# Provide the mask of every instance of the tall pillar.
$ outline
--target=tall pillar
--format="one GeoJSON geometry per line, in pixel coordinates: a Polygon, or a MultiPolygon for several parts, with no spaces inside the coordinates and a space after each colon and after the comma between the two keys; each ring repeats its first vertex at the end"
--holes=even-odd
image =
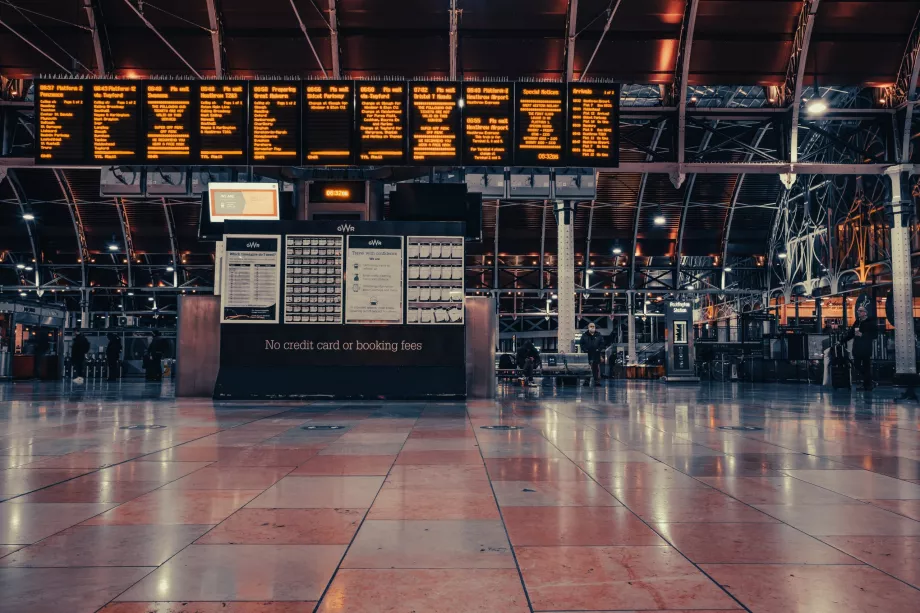
{"type": "Polygon", "coordinates": [[[631,291],[627,293],[628,300],[627,313],[627,365],[636,365],[638,361],[635,322],[635,293],[631,291]]]}
{"type": "Polygon", "coordinates": [[[891,269],[893,285],[892,298],[894,305],[895,347],[896,374],[901,375],[907,374],[912,375],[916,373],[915,337],[914,333],[910,231],[910,222],[913,215],[910,190],[908,183],[907,173],[898,172],[899,168],[895,167],[888,171],[891,182],[892,209],[893,217],[891,225],[891,269]]]}
{"type": "Polygon", "coordinates": [[[821,297],[815,297],[815,329],[816,333],[822,333],[823,329],[822,323],[823,315],[822,308],[823,306],[821,297]]]}
{"type": "Polygon", "coordinates": [[[576,317],[575,300],[575,264],[574,241],[574,208],[570,201],[557,200],[555,204],[555,210],[557,221],[557,271],[558,316],[557,345],[560,352],[570,353],[574,351],[576,317]]]}

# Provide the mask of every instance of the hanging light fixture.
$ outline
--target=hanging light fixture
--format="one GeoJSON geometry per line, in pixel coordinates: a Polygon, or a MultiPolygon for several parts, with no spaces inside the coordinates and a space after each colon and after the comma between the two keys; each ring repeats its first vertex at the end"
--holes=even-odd
{"type": "Polygon", "coordinates": [[[663,213],[659,204],[658,206],[657,204],[653,218],[653,223],[657,226],[663,226],[666,222],[666,218],[663,213]]]}

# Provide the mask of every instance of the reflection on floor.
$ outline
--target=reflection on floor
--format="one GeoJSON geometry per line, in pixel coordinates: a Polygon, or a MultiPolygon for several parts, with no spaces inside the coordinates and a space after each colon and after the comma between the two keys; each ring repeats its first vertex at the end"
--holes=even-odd
{"type": "Polygon", "coordinates": [[[173,399],[169,385],[107,384],[76,391],[53,384],[0,384],[0,611],[20,612],[117,613],[334,613],[512,613],[532,611],[754,611],[760,613],[917,612],[920,599],[920,425],[917,408],[859,394],[828,394],[807,386],[667,386],[636,381],[593,390],[506,389],[498,402],[440,403],[352,402],[219,403],[173,399]]]}

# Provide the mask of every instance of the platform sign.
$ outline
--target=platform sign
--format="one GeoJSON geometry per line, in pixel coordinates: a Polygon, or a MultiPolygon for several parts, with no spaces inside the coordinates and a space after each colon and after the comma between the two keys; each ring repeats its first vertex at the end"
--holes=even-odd
{"type": "Polygon", "coordinates": [[[303,163],[317,165],[348,165],[353,163],[354,125],[354,81],[308,81],[303,84],[302,120],[303,124],[303,163]]]}
{"type": "Polygon", "coordinates": [[[300,157],[300,83],[283,81],[256,81],[250,83],[249,128],[249,137],[250,163],[254,165],[298,165],[300,157]]]}
{"type": "Polygon", "coordinates": [[[247,113],[248,87],[246,83],[237,81],[204,81],[195,83],[199,99],[198,118],[200,141],[200,159],[202,164],[243,165],[247,164],[247,113]]]}
{"type": "Polygon", "coordinates": [[[470,165],[509,166],[513,163],[514,90],[510,83],[480,83],[470,82],[463,85],[463,164],[470,165]]]}
{"type": "Polygon", "coordinates": [[[91,140],[92,162],[96,163],[125,164],[136,163],[139,158],[140,124],[140,84],[133,81],[92,81],[89,87],[91,118],[91,140]]]}
{"type": "Polygon", "coordinates": [[[515,87],[516,122],[514,164],[518,166],[565,166],[565,134],[566,120],[565,87],[561,84],[538,82],[517,82],[515,87]]]}
{"type": "Polygon", "coordinates": [[[402,236],[366,236],[348,235],[347,240],[345,266],[345,324],[402,324],[404,307],[404,257],[402,236]]]}
{"type": "Polygon", "coordinates": [[[409,122],[408,126],[410,162],[414,164],[434,166],[443,165],[457,165],[461,163],[461,115],[459,101],[462,92],[458,82],[409,82],[409,122]]]}
{"type": "Polygon", "coordinates": [[[356,81],[357,163],[364,165],[404,165],[407,160],[406,125],[407,84],[403,82],[394,82],[356,81]]]}
{"type": "Polygon", "coordinates": [[[35,124],[37,128],[36,148],[37,152],[36,164],[81,164],[86,162],[87,112],[87,94],[89,81],[67,80],[50,81],[40,80],[36,82],[35,108],[36,112],[35,124]]]}
{"type": "Polygon", "coordinates": [[[144,88],[144,138],[145,144],[144,160],[151,163],[162,164],[192,164],[198,161],[193,138],[197,131],[197,107],[194,103],[192,82],[148,81],[144,88]]]}
{"type": "Polygon", "coordinates": [[[667,302],[665,315],[666,323],[666,372],[667,380],[688,381],[699,380],[695,377],[693,325],[693,302],[672,300],[667,302]]]}
{"type": "Polygon", "coordinates": [[[281,271],[280,264],[281,257],[280,250],[281,236],[271,235],[226,235],[225,240],[226,249],[224,260],[224,269],[222,277],[223,287],[221,293],[221,323],[278,323],[280,313],[279,296],[281,271]]]}
{"type": "Polygon", "coordinates": [[[618,165],[619,141],[619,86],[615,84],[589,83],[570,83],[568,89],[567,166],[614,167],[618,165]]]}

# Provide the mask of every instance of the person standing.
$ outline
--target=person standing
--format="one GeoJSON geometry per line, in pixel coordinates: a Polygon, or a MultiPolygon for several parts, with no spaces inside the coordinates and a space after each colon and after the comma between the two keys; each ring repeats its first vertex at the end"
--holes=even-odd
{"type": "Polygon", "coordinates": [[[149,381],[161,381],[163,372],[162,360],[168,349],[168,345],[165,340],[160,335],[159,331],[152,332],[152,339],[147,351],[145,362],[146,364],[146,379],[149,381]]]}
{"type": "Polygon", "coordinates": [[[34,345],[34,378],[38,380],[42,380],[45,358],[48,353],[50,348],[50,344],[47,338],[48,334],[40,328],[35,334],[34,345]]]}
{"type": "Polygon", "coordinates": [[[120,364],[121,360],[122,344],[118,335],[111,332],[108,336],[109,341],[106,350],[106,358],[109,381],[114,381],[120,378],[120,364]]]}
{"type": "Polygon", "coordinates": [[[72,341],[71,348],[71,362],[73,369],[73,382],[79,385],[84,383],[86,359],[86,356],[90,349],[90,343],[78,328],[72,341]]]}
{"type": "Polygon", "coordinates": [[[857,310],[857,321],[852,325],[847,334],[845,340],[853,340],[852,355],[855,368],[861,373],[863,381],[863,389],[870,392],[874,386],[872,379],[872,365],[871,361],[874,342],[877,335],[876,322],[869,319],[866,306],[860,306],[857,310]]]}
{"type": "Polygon", "coordinates": [[[595,323],[590,323],[587,330],[582,336],[579,343],[582,351],[587,354],[595,387],[600,385],[600,366],[606,345],[604,337],[598,332],[595,323]]]}

